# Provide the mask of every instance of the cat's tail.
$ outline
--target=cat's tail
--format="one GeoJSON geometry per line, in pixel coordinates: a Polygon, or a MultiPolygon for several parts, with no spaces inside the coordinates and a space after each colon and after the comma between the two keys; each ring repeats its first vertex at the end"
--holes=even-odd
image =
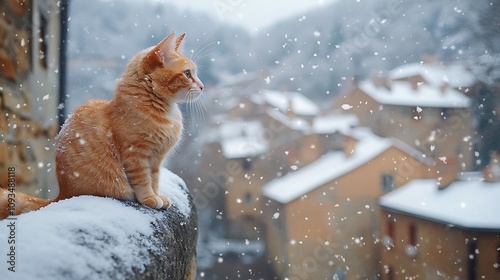
{"type": "Polygon", "coordinates": [[[18,192],[11,192],[6,189],[0,188],[0,220],[8,217],[9,216],[17,215],[28,212],[32,211],[37,210],[53,202],[52,200],[38,198],[31,196],[18,192]]]}

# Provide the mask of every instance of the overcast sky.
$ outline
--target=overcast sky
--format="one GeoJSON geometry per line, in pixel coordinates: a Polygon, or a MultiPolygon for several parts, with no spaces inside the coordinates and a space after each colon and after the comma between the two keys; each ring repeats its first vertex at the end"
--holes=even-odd
{"type": "Polygon", "coordinates": [[[329,4],[336,0],[314,0],[310,1],[302,0],[193,0],[189,1],[183,0],[153,0],[161,2],[172,3],[183,9],[191,9],[199,11],[201,10],[210,13],[213,17],[225,22],[236,24],[242,26],[251,31],[259,30],[270,25],[275,22],[293,16],[297,16],[306,11],[329,4]]]}

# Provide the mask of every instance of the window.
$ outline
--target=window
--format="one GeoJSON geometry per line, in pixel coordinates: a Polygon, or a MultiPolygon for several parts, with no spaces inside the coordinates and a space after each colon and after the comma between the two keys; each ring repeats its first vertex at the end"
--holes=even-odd
{"type": "Polygon", "coordinates": [[[249,204],[250,203],[252,202],[252,194],[250,192],[246,192],[248,193],[245,193],[244,199],[245,203],[249,204]]]}
{"type": "Polygon", "coordinates": [[[390,280],[394,280],[394,273],[393,268],[392,266],[388,266],[387,273],[387,279],[390,280]]]}
{"type": "Polygon", "coordinates": [[[394,189],[394,176],[390,174],[383,174],[381,179],[382,191],[384,193],[386,193],[394,189]]]}
{"type": "Polygon", "coordinates": [[[40,64],[43,68],[47,68],[47,51],[48,53],[47,41],[48,37],[47,32],[48,22],[44,16],[40,14],[39,39],[39,60],[40,64]]]}
{"type": "Polygon", "coordinates": [[[417,120],[423,119],[422,118],[422,116],[421,111],[422,113],[422,108],[417,106],[418,107],[416,107],[412,109],[412,113],[411,115],[412,119],[417,120]]]}
{"type": "Polygon", "coordinates": [[[496,260],[495,267],[500,273],[500,244],[498,244],[496,248],[496,257],[497,255],[496,260]]]}
{"type": "Polygon", "coordinates": [[[409,228],[409,232],[407,233],[409,234],[408,239],[408,244],[414,246],[418,245],[417,244],[416,232],[416,228],[415,224],[410,224],[409,228]]]}
{"type": "Polygon", "coordinates": [[[450,114],[450,109],[448,108],[443,108],[442,107],[441,112],[440,114],[442,119],[444,120],[448,119],[448,118],[450,114]]]}
{"type": "Polygon", "coordinates": [[[387,225],[387,236],[391,238],[393,241],[394,239],[395,227],[395,223],[391,220],[388,220],[387,225]]]}
{"type": "Polygon", "coordinates": [[[466,279],[470,279],[472,280],[476,279],[477,263],[477,241],[473,239],[469,241],[468,246],[468,257],[469,255],[468,262],[468,278],[466,279]]]}
{"type": "Polygon", "coordinates": [[[247,158],[248,159],[243,159],[242,166],[243,170],[247,171],[251,169],[252,165],[251,163],[251,159],[247,158]]]}
{"type": "Polygon", "coordinates": [[[383,237],[382,241],[385,246],[387,250],[391,250],[394,246],[395,234],[395,223],[390,216],[386,223],[386,233],[383,237]]]}

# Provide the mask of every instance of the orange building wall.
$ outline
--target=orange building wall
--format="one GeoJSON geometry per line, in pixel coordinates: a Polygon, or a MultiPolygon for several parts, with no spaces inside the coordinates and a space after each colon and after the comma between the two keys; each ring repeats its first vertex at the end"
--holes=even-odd
{"type": "Polygon", "coordinates": [[[492,233],[474,232],[414,217],[383,210],[380,216],[380,226],[382,235],[387,237],[388,233],[387,221],[395,221],[393,233],[394,246],[382,246],[380,271],[382,272],[381,279],[416,279],[417,275],[421,279],[470,279],[470,258],[476,258],[476,268],[475,275],[476,279],[500,279],[500,269],[495,268],[495,263],[499,261],[497,248],[500,244],[500,233],[492,233]],[[410,225],[414,225],[415,231],[417,252],[415,256],[411,256],[406,253],[405,248],[410,242],[410,225]],[[472,242],[476,243],[477,250],[471,250],[476,253],[471,254],[469,246],[472,242]]]}
{"type": "MultiPolygon", "coordinates": [[[[382,194],[381,179],[381,174],[394,174],[396,188],[412,179],[429,177],[429,166],[417,160],[410,160],[411,156],[394,147],[389,149],[368,163],[314,190],[282,207],[280,217],[284,216],[285,222],[285,229],[280,238],[277,231],[268,231],[268,250],[271,261],[276,258],[281,259],[288,263],[275,264],[277,274],[290,279],[321,279],[332,276],[335,272],[345,273],[345,279],[371,278],[378,273],[379,247],[379,232],[377,222],[378,207],[376,203],[377,198],[382,194]],[[287,240],[283,242],[270,242],[286,236],[287,240]],[[282,257],[276,254],[286,251],[286,256],[282,257]]],[[[271,216],[274,210],[272,205],[266,209],[264,216],[271,216]]]]}

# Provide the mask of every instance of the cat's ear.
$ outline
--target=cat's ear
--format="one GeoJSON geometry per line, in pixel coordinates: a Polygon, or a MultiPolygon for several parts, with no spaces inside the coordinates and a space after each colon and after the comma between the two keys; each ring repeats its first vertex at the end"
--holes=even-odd
{"type": "Polygon", "coordinates": [[[163,40],[156,46],[154,50],[161,60],[161,61],[166,62],[176,51],[177,50],[177,46],[175,36],[175,32],[173,29],[172,32],[163,40]]]}
{"type": "Polygon", "coordinates": [[[186,34],[184,33],[182,33],[175,41],[175,51],[179,51],[179,48],[186,34]]]}

